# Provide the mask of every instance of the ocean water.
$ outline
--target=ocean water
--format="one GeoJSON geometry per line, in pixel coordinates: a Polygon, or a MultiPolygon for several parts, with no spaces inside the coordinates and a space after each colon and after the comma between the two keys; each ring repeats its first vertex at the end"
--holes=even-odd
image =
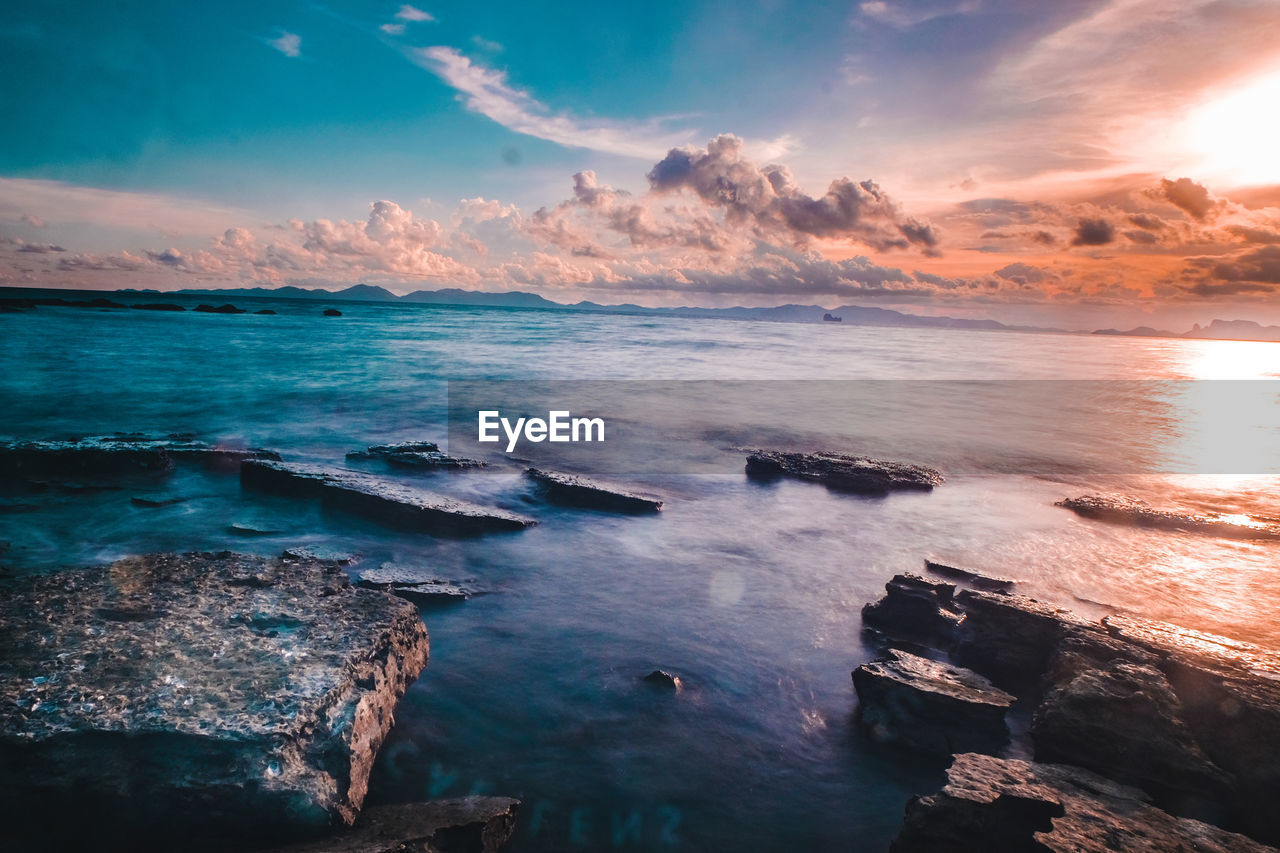
{"type": "Polygon", "coordinates": [[[266,555],[306,543],[361,555],[356,569],[390,561],[488,590],[464,603],[422,609],[432,642],[432,663],[404,699],[372,780],[371,803],[493,792],[525,801],[514,850],[614,849],[883,850],[896,832],[908,796],[937,789],[943,772],[865,743],[856,733],[850,671],[875,653],[861,636],[859,611],[895,572],[918,571],[926,555],[1017,579],[1023,592],[1096,616],[1121,610],[1279,646],[1277,542],[1226,539],[1097,523],[1053,506],[1054,500],[1097,491],[1116,491],[1185,510],[1279,517],[1275,376],[1280,376],[1280,344],[757,323],[535,311],[343,303],[341,318],[323,318],[319,303],[240,301],[243,308],[273,307],[275,316],[40,308],[26,315],[0,315],[0,437],[55,438],[122,431],[189,432],[222,444],[271,447],[291,460],[343,464],[345,452],[376,443],[449,437],[449,393],[469,379],[471,395],[535,380],[604,410],[626,410],[624,432],[644,438],[584,465],[667,498],[660,516],[629,517],[551,508],[533,500],[516,461],[481,472],[421,475],[358,464],[441,492],[517,509],[541,523],[520,534],[453,540],[399,533],[306,502],[242,492],[235,475],[192,469],[125,489],[0,495],[0,539],[11,544],[5,562],[18,572],[46,572],[153,550],[233,549],[266,555]],[[939,466],[949,480],[935,491],[868,500],[793,481],[758,483],[743,476],[741,446],[835,448],[939,466]],[[654,689],[639,678],[656,667],[679,673],[685,686],[678,694],[654,689]],[[135,507],[134,497],[184,498],[164,508],[135,507]],[[243,538],[228,529],[238,523],[275,533],[243,538]]]}

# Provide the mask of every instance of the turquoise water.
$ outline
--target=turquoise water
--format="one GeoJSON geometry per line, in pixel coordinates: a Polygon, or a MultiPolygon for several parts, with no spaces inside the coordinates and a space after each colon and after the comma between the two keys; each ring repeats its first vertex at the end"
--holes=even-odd
{"type": "MultiPolygon", "coordinates": [[[[1098,603],[1266,643],[1279,644],[1276,543],[1226,540],[1097,524],[1054,507],[1052,501],[1106,487],[1144,496],[1162,506],[1280,516],[1271,464],[1260,456],[1257,470],[1152,464],[1190,458],[1225,444],[1181,386],[1153,384],[1148,397],[1091,401],[1111,418],[1101,430],[1092,410],[1044,421],[1045,406],[1026,407],[957,439],[956,410],[866,405],[871,416],[855,423],[772,406],[772,394],[746,429],[713,403],[652,412],[652,433],[707,465],[693,476],[672,465],[635,466],[631,480],[668,498],[659,517],[626,517],[553,509],[533,501],[518,468],[422,477],[365,465],[448,493],[507,506],[538,518],[540,526],[516,535],[450,541],[392,532],[306,502],[242,493],[235,476],[183,469],[165,481],[125,490],[4,495],[0,539],[11,543],[6,562],[19,572],[50,571],[152,550],[234,549],[267,555],[304,543],[357,553],[365,566],[392,561],[490,590],[467,602],[422,611],[432,639],[431,665],[403,702],[372,782],[371,801],[392,801],[487,792],[521,797],[526,803],[515,849],[886,849],[909,795],[937,787],[942,771],[873,748],[854,734],[850,670],[873,654],[860,637],[859,610],[894,572],[917,570],[926,555],[1018,578],[1028,593],[1098,616],[1098,603]],[[755,483],[744,478],[736,445],[790,443],[866,452],[938,465],[952,476],[936,491],[866,501],[799,482],[755,483]],[[656,667],[677,672],[686,686],[678,695],[655,690],[638,679],[656,667]],[[133,506],[133,496],[185,498],[159,509],[133,506]],[[234,522],[279,532],[247,539],[227,531],[234,522]]],[[[754,323],[529,311],[344,303],[342,318],[323,318],[316,302],[271,303],[277,317],[42,308],[25,315],[0,315],[0,436],[50,438],[118,431],[193,432],[210,441],[275,448],[291,460],[342,464],[345,452],[374,443],[444,438],[448,379],[876,380],[1260,380],[1280,376],[1280,344],[754,323]]],[[[1264,452],[1275,433],[1266,393],[1260,410],[1242,413],[1264,452]]]]}

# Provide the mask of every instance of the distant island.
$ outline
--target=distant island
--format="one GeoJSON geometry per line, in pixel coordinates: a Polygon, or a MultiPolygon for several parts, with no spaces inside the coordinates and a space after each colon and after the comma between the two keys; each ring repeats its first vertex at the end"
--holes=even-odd
{"type": "Polygon", "coordinates": [[[1215,319],[1209,325],[1204,327],[1196,323],[1190,331],[1183,333],[1160,330],[1147,326],[1140,326],[1129,330],[1105,329],[1097,330],[1092,334],[1103,335],[1180,338],[1196,339],[1280,342],[1280,326],[1271,325],[1265,326],[1250,320],[1229,320],[1215,319]]]}

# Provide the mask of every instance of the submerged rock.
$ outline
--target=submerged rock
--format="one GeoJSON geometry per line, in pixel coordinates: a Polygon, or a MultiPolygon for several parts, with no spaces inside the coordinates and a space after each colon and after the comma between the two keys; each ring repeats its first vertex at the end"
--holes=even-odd
{"type": "Polygon", "coordinates": [[[75,825],[107,837],[124,821],[140,839],[182,828],[238,837],[292,835],[352,823],[361,806],[375,756],[390,726],[395,703],[428,662],[428,639],[415,608],[389,595],[353,588],[337,566],[223,554],[157,554],[121,560],[105,568],[71,570],[9,582],[0,610],[0,793],[17,815],[36,821],[56,813],[55,829],[73,831],[75,825]]]}
{"type": "Polygon", "coordinates": [[[1143,793],[1075,767],[1010,760],[970,753],[957,755],[947,773],[947,784],[939,793],[910,800],[903,828],[890,847],[891,853],[988,853],[992,851],[1054,851],[1058,853],[1265,853],[1273,849],[1247,838],[1192,819],[1174,817],[1151,805],[1143,793]]]}
{"type": "Polygon", "coordinates": [[[676,675],[660,669],[656,669],[644,676],[641,680],[646,683],[656,687],[667,688],[678,690],[682,689],[682,680],[676,675]]]}
{"type": "Polygon", "coordinates": [[[495,853],[505,845],[514,831],[520,804],[519,800],[502,797],[471,796],[464,798],[371,807],[363,811],[353,827],[325,839],[266,851],[261,853],[401,853],[405,851],[423,851],[433,853],[495,853]]]}
{"type": "Polygon", "coordinates": [[[438,445],[428,442],[370,446],[366,450],[348,452],[347,459],[381,459],[391,464],[407,468],[428,469],[462,469],[487,467],[487,462],[463,457],[453,457],[439,451],[438,445]]]}
{"type": "Polygon", "coordinates": [[[338,309],[328,308],[323,311],[323,316],[332,317],[337,317],[342,316],[342,312],[338,309]]]}
{"type": "Polygon", "coordinates": [[[930,490],[944,482],[941,472],[928,467],[831,452],[807,453],[755,450],[747,456],[746,470],[749,475],[762,478],[786,476],[819,482],[835,490],[871,495],[880,495],[896,490],[930,490]]]}
{"type": "Polygon", "coordinates": [[[141,304],[133,304],[130,308],[141,310],[166,311],[186,311],[184,306],[172,303],[143,303],[141,304]]]}
{"type": "Polygon", "coordinates": [[[1107,522],[1240,539],[1280,539],[1280,523],[1271,520],[1254,518],[1249,516],[1226,516],[1210,514],[1192,514],[1156,509],[1141,500],[1093,495],[1059,501],[1054,505],[1069,509],[1083,517],[1107,522]]]}
{"type": "Polygon", "coordinates": [[[940,663],[892,648],[886,656],[861,666],[851,674],[859,699],[859,724],[872,740],[904,747],[933,756],[946,757],[958,752],[994,752],[1008,742],[1009,733],[1004,717],[1016,697],[996,688],[986,679],[970,670],[940,663]]]}
{"type": "Polygon", "coordinates": [[[522,530],[537,522],[507,511],[456,500],[365,473],[321,466],[246,459],[241,468],[241,483],[247,487],[302,497],[319,498],[331,506],[369,518],[374,521],[403,529],[450,535],[472,535],[490,532],[522,530]]]}
{"type": "Polygon", "coordinates": [[[1010,579],[991,577],[969,569],[952,566],[928,559],[924,559],[924,565],[926,570],[936,575],[961,582],[974,589],[984,591],[1009,591],[1015,586],[1016,581],[1010,579]]]}
{"type": "Polygon", "coordinates": [[[866,604],[862,611],[863,624],[893,639],[926,645],[949,646],[962,617],[954,607],[955,584],[929,581],[915,574],[898,574],[885,585],[886,594],[881,600],[866,604]]]}
{"type": "Polygon", "coordinates": [[[536,484],[541,494],[551,503],[606,511],[636,514],[660,511],[664,503],[659,499],[634,493],[611,485],[607,485],[572,475],[529,467],[524,474],[536,484]]]}
{"type": "Polygon", "coordinates": [[[417,603],[434,603],[465,600],[480,593],[476,587],[447,580],[425,576],[409,568],[390,563],[384,563],[376,569],[362,570],[359,574],[359,587],[382,590],[417,603]]]}
{"type": "Polygon", "coordinates": [[[231,314],[241,314],[246,313],[246,310],[237,307],[231,304],[225,304],[216,307],[206,304],[200,304],[193,310],[197,312],[208,313],[231,314]]]}
{"type": "Polygon", "coordinates": [[[256,315],[275,315],[278,313],[271,309],[261,309],[253,312],[256,315]]]}

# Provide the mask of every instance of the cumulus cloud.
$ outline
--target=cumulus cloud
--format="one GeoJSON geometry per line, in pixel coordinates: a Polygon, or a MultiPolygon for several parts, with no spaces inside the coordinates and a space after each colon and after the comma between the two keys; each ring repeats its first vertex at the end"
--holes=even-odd
{"type": "Polygon", "coordinates": [[[929,253],[936,252],[940,237],[930,224],[909,217],[871,180],[856,183],[844,177],[831,182],[825,194],[815,198],[801,191],[784,165],[759,166],[745,155],[743,139],[725,133],[712,139],[704,150],[689,145],[671,150],[647,175],[651,188],[660,193],[687,189],[711,206],[722,210],[729,223],[752,226],[765,236],[784,237],[796,245],[804,245],[812,238],[843,238],[863,243],[877,250],[904,249],[914,245],[929,253]]]}
{"type": "Polygon", "coordinates": [[[460,93],[459,97],[469,110],[481,114],[513,131],[568,146],[648,159],[659,157],[663,151],[686,140],[690,132],[669,130],[663,121],[628,122],[578,118],[567,113],[555,113],[529,93],[510,85],[504,72],[492,69],[473,61],[452,47],[435,46],[411,50],[408,55],[417,64],[429,70],[460,93]]]}
{"type": "Polygon", "coordinates": [[[268,41],[269,45],[283,54],[288,57],[297,58],[300,54],[301,37],[297,34],[286,31],[276,38],[268,41]]]}
{"type": "Polygon", "coordinates": [[[1161,198],[1168,201],[1198,220],[1203,220],[1220,205],[1213,199],[1206,187],[1184,177],[1174,181],[1162,179],[1158,191],[1161,198]]]}
{"type": "Polygon", "coordinates": [[[1080,220],[1076,227],[1074,236],[1071,242],[1071,246],[1094,246],[1110,244],[1115,238],[1115,228],[1110,222],[1102,218],[1086,218],[1080,220]]]}

